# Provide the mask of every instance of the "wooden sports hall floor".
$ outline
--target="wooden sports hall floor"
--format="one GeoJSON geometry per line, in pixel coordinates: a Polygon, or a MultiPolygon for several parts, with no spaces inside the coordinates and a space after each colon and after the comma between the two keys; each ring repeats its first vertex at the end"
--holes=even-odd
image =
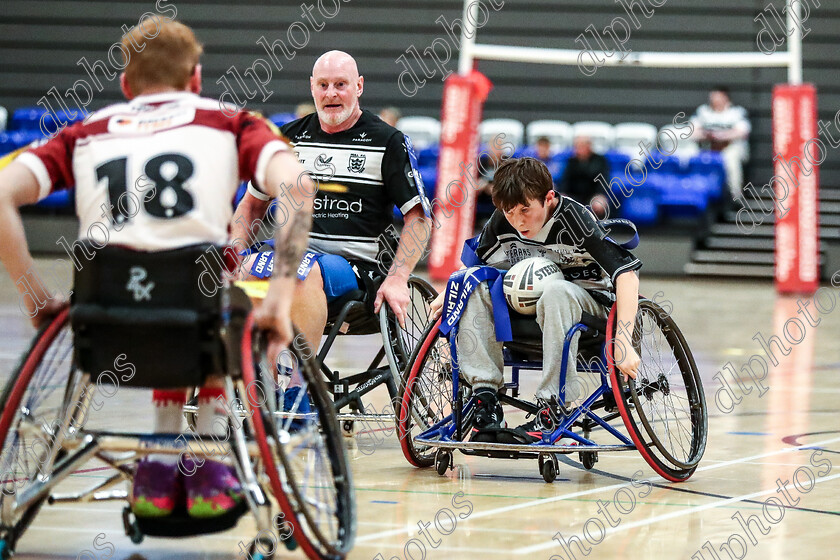
{"type": "MultiPolygon", "coordinates": [[[[363,440],[367,433],[348,440],[358,507],[358,535],[352,559],[568,559],[697,559],[760,558],[771,560],[836,558],[840,515],[840,305],[829,311],[830,301],[840,300],[840,289],[829,286],[822,294],[824,315],[809,307],[819,325],[814,329],[798,314],[798,299],[777,297],[770,282],[643,278],[642,293],[672,303],[672,314],[685,334],[702,373],[709,409],[709,438],[704,459],[691,480],[682,484],[665,483],[636,453],[602,454],[593,471],[584,471],[574,455],[562,460],[557,482],[544,484],[534,460],[511,461],[455,455],[456,469],[445,476],[411,467],[402,456],[396,435],[363,440]],[[755,355],[765,356],[755,335],[784,337],[784,326],[790,317],[799,317],[805,326],[804,338],[770,367],[763,397],[754,389],[727,415],[715,407],[715,393],[721,384],[712,377],[729,361],[737,370],[755,355]],[[574,535],[585,537],[583,551],[575,545],[568,551],[553,538],[560,533],[565,540],[574,535]],[[777,491],[777,479],[789,484],[786,496],[777,491]],[[423,535],[418,535],[418,523],[431,524],[423,535]],[[444,532],[435,529],[435,516],[444,532]],[[748,523],[749,534],[738,519],[748,523]]],[[[123,504],[110,502],[94,505],[46,506],[19,544],[17,559],[108,558],[111,543],[115,559],[241,559],[237,544],[252,538],[253,523],[247,515],[234,530],[217,535],[181,540],[148,539],[136,547],[123,534],[120,513],[123,504]]],[[[3,276],[0,280],[0,377],[4,383],[33,331],[19,311],[12,283],[3,276]]],[[[151,426],[147,393],[133,391],[133,396],[104,411],[101,420],[115,427],[131,417],[133,429],[151,426]]],[[[337,347],[332,364],[344,370],[365,366],[361,348],[373,348],[375,339],[354,339],[337,347]]],[[[94,480],[103,475],[99,471],[77,473],[75,477],[94,480]]],[[[802,334],[788,322],[788,338],[795,339],[802,334]]],[[[303,558],[299,553],[278,554],[276,558],[303,558]]],[[[384,394],[373,400],[377,408],[387,402],[384,394]]],[[[532,394],[535,381],[526,382],[525,395],[532,394]]],[[[507,420],[514,425],[525,419],[512,414],[507,420]]],[[[744,374],[739,375],[746,388],[754,382],[744,374]]]]}

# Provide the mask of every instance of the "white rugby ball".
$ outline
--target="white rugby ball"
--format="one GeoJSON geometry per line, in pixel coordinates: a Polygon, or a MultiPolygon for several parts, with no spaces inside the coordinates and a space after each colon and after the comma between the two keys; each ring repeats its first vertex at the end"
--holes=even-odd
{"type": "Polygon", "coordinates": [[[504,276],[503,287],[505,298],[509,306],[519,313],[527,315],[535,315],[537,302],[543,293],[545,284],[548,279],[558,277],[562,279],[563,275],[559,266],[551,260],[541,257],[536,257],[523,260],[515,264],[504,276]]]}

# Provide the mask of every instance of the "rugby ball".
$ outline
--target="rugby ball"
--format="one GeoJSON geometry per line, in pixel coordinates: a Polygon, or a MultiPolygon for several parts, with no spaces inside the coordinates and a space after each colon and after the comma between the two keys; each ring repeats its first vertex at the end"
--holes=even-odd
{"type": "Polygon", "coordinates": [[[536,257],[522,260],[514,265],[504,276],[503,289],[506,301],[511,308],[519,313],[527,315],[535,315],[537,302],[543,293],[545,284],[548,279],[558,277],[562,279],[563,275],[559,266],[551,260],[541,257],[536,257]]]}

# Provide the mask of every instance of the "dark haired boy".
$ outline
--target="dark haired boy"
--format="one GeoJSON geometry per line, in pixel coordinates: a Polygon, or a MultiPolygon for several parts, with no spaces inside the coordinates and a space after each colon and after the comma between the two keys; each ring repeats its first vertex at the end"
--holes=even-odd
{"type": "MultiPolygon", "coordinates": [[[[559,265],[565,277],[549,280],[537,305],[536,319],[543,333],[543,375],[535,395],[540,404],[553,403],[564,405],[587,396],[574,390],[586,385],[575,368],[569,368],[566,378],[566,403],[557,403],[560,387],[563,339],[567,331],[580,320],[583,311],[604,318],[613,302],[617,304],[618,348],[627,349],[615,351],[616,365],[625,376],[636,377],[641,361],[630,342],[637,306],[639,281],[636,272],[643,263],[611,240],[588,208],[554,190],[550,173],[543,163],[533,158],[507,159],[496,171],[492,192],[493,205],[497,208],[480,234],[476,254],[481,264],[505,270],[525,258],[546,257],[559,265]]],[[[459,365],[463,376],[472,385],[476,403],[474,440],[492,441],[503,424],[503,415],[497,393],[503,382],[502,342],[496,340],[490,291],[486,283],[481,283],[469,299],[460,320],[459,335],[476,341],[474,350],[459,353],[459,365]]],[[[532,420],[513,431],[518,442],[527,443],[540,439],[540,432],[532,420]]],[[[436,314],[442,307],[443,297],[439,297],[432,305],[436,314]]],[[[577,356],[577,336],[570,346],[570,356],[577,356]]],[[[570,438],[560,444],[573,444],[570,438]]]]}

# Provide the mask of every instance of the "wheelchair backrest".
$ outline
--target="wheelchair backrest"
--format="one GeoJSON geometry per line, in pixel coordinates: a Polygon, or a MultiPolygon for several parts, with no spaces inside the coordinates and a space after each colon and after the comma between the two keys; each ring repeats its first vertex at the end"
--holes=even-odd
{"type": "Polygon", "coordinates": [[[205,375],[224,372],[226,363],[220,334],[222,298],[226,291],[219,288],[211,292],[199,288],[199,282],[208,283],[207,274],[221,286],[223,264],[213,246],[205,244],[157,252],[145,252],[110,246],[98,249],[82,242],[74,246],[78,262],[84,266],[75,275],[70,315],[74,333],[75,363],[95,381],[103,371],[123,368],[120,383],[127,386],[167,388],[202,385],[205,375]]]}

